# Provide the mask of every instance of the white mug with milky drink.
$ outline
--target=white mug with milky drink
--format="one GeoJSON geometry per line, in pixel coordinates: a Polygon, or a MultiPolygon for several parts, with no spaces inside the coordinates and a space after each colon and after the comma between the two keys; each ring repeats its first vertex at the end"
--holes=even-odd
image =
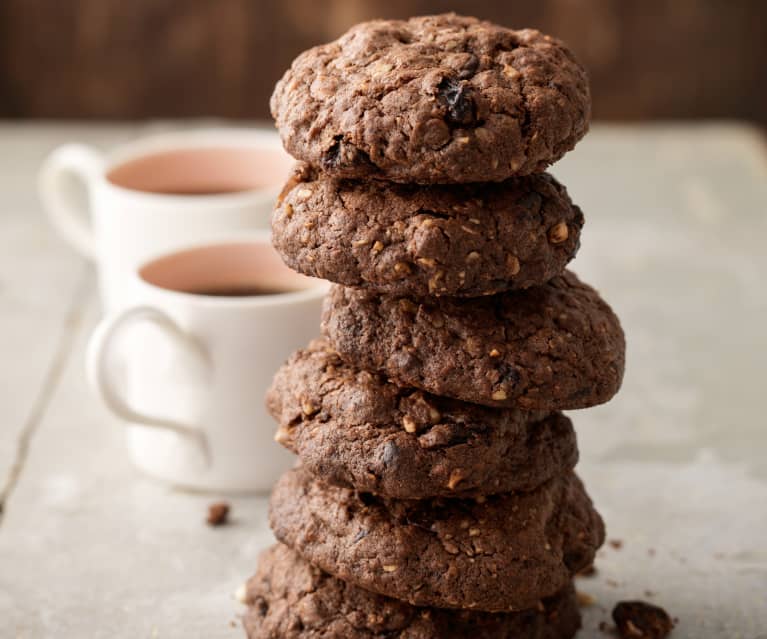
{"type": "Polygon", "coordinates": [[[217,492],[265,492],[293,460],[273,439],[276,425],[266,412],[264,396],[275,371],[295,349],[304,345],[317,334],[323,298],[329,284],[288,270],[272,247],[267,232],[255,232],[172,253],[144,263],[133,271],[136,305],[109,314],[95,330],[88,345],[87,364],[89,381],[111,412],[126,422],[130,452],[136,465],[147,474],[184,487],[217,492]]]}
{"type": "Polygon", "coordinates": [[[183,246],[206,241],[213,235],[245,229],[268,229],[271,207],[294,162],[282,148],[276,133],[256,130],[212,129],[174,132],[148,137],[118,148],[105,156],[93,148],[78,144],[67,144],[53,151],[42,166],[39,178],[40,196],[53,224],[81,253],[97,262],[102,300],[105,310],[112,310],[130,303],[134,297],[130,287],[131,273],[138,264],[149,257],[183,246]],[[72,187],[73,176],[85,183],[89,205],[83,206],[72,187]]]}

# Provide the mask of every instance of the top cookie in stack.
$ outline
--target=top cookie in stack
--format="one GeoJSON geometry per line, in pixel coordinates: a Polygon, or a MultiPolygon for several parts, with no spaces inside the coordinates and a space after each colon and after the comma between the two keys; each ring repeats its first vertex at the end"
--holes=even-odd
{"type": "Polygon", "coordinates": [[[379,178],[403,183],[438,184],[502,181],[514,176],[540,172],[567,153],[587,131],[590,114],[590,98],[586,73],[562,42],[533,30],[513,30],[472,18],[449,14],[398,21],[374,21],[355,26],[337,41],[314,48],[300,55],[276,87],[270,106],[287,149],[292,155],[324,170],[329,176],[349,178],[379,178]]]}

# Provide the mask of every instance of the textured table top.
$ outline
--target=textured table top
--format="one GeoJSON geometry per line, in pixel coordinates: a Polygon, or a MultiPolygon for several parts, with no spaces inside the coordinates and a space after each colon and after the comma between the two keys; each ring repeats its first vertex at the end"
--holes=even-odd
{"type": "MultiPolygon", "coordinates": [[[[611,541],[599,554],[596,577],[578,579],[579,590],[593,597],[580,638],[607,636],[597,629],[618,599],[639,598],[660,604],[680,620],[674,638],[767,638],[767,424],[762,407],[767,388],[767,146],[757,130],[738,125],[599,126],[553,170],[585,212],[587,223],[574,269],[603,293],[622,319],[628,340],[627,374],[622,392],[608,405],[572,414],[580,439],[582,477],[606,521],[611,541]]],[[[120,429],[88,390],[83,373],[83,346],[99,315],[93,270],[54,234],[43,217],[34,189],[35,172],[47,150],[74,139],[106,147],[168,124],[133,125],[0,124],[0,585],[0,636],[15,638],[223,638],[243,636],[236,619],[241,610],[232,593],[253,570],[258,552],[270,542],[265,498],[233,498],[233,525],[214,529],[202,523],[210,496],[185,493],[141,477],[130,467],[120,429]]]]}

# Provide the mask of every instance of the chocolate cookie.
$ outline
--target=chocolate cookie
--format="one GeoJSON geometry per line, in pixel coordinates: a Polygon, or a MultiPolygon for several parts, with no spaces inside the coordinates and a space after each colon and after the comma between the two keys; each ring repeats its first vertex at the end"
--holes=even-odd
{"type": "Polygon", "coordinates": [[[566,191],[552,176],[545,174],[514,178],[498,184],[420,186],[331,178],[301,163],[284,189],[272,219],[272,242],[287,264],[299,272],[339,283],[389,293],[419,296],[440,295],[473,297],[541,284],[561,273],[578,249],[583,216],[579,208],[571,203],[566,191]]]}
{"type": "Polygon", "coordinates": [[[360,368],[383,372],[399,384],[417,387],[435,394],[491,406],[515,406],[527,410],[558,410],[584,408],[608,401],[621,385],[625,358],[625,342],[618,318],[598,294],[569,271],[539,287],[474,299],[426,298],[419,301],[333,286],[325,302],[323,329],[331,344],[345,360],[360,368]]]}
{"type": "Polygon", "coordinates": [[[590,114],[590,96],[586,73],[562,42],[532,29],[516,31],[470,17],[448,14],[400,20],[377,20],[356,25],[336,41],[310,49],[299,56],[276,86],[270,107],[285,146],[292,155],[339,177],[376,177],[404,183],[459,183],[497,181],[541,171],[568,152],[587,131],[590,114]]]}
{"type": "Polygon", "coordinates": [[[580,627],[580,615],[573,587],[569,584],[559,593],[540,602],[534,609],[515,613],[503,613],[417,608],[400,601],[374,594],[341,581],[314,567],[284,545],[275,545],[261,555],[257,572],[248,582],[246,592],[247,614],[243,617],[248,639],[425,639],[570,639],[580,627]]]}
{"type": "Polygon", "coordinates": [[[570,420],[560,413],[551,414],[485,407],[427,394],[415,389],[395,386],[382,376],[352,368],[320,339],[294,354],[278,372],[266,397],[269,410],[279,424],[276,440],[299,456],[305,469],[329,482],[399,499],[419,499],[437,496],[468,496],[531,489],[574,468],[578,457],[576,438],[570,420]]]}
{"type": "Polygon", "coordinates": [[[406,601],[412,605],[508,612],[533,608],[540,599],[565,588],[575,573],[591,563],[604,537],[603,523],[574,473],[557,477],[530,493],[509,493],[476,499],[441,499],[418,501],[391,500],[330,485],[298,468],[284,474],[274,488],[270,506],[270,524],[278,540],[295,549],[305,559],[342,580],[365,589],[406,601]]]}

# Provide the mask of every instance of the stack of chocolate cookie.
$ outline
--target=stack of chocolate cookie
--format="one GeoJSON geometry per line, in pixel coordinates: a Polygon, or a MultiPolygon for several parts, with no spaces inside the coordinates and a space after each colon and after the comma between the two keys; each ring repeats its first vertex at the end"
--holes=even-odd
{"type": "Polygon", "coordinates": [[[301,54],[277,86],[271,105],[286,148],[302,162],[283,191],[273,217],[273,242],[287,263],[299,272],[336,281],[326,302],[322,337],[294,355],[277,374],[266,401],[279,426],[277,440],[298,455],[301,464],[280,479],[271,498],[271,525],[281,544],[266,552],[248,585],[246,626],[250,637],[571,638],[581,623],[571,579],[590,564],[605,535],[602,522],[573,469],[579,456],[571,422],[560,410],[589,407],[607,401],[620,387],[624,363],[624,338],[617,318],[596,292],[564,269],[578,248],[583,216],[560,184],[543,170],[575,145],[587,130],[590,106],[586,74],[561,42],[532,30],[516,31],[452,14],[401,21],[376,21],[356,26],[337,41],[301,54]]]}

